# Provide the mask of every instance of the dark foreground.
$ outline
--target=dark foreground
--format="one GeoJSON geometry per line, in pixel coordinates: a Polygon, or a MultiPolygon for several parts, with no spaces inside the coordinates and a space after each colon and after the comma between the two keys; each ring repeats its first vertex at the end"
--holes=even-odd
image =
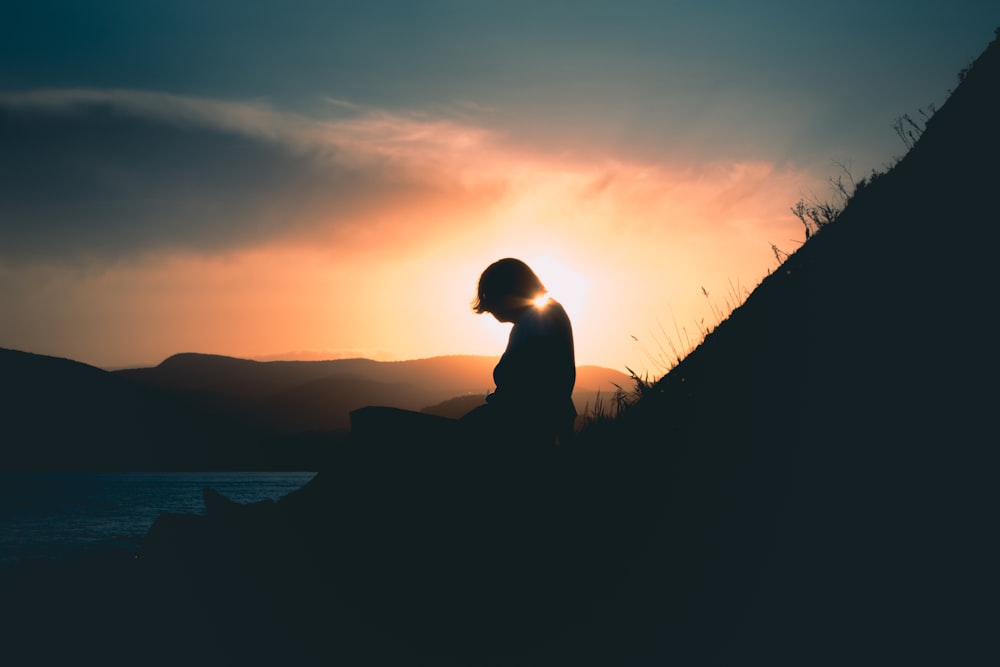
{"type": "Polygon", "coordinates": [[[608,471],[623,469],[585,445],[531,452],[443,443],[393,447],[383,442],[344,446],[337,468],[320,473],[308,486],[278,501],[241,506],[207,490],[205,515],[163,515],[152,527],[140,555],[75,563],[25,562],[2,576],[4,653],[18,664],[56,664],[98,661],[104,664],[310,664],[314,661],[348,664],[467,664],[541,659],[546,664],[649,650],[646,622],[617,610],[616,587],[630,585],[662,596],[665,580],[628,581],[653,537],[654,516],[650,480],[613,480],[608,471]]]}
{"type": "MultiPolygon", "coordinates": [[[[990,623],[986,601],[970,590],[986,555],[955,553],[967,540],[941,544],[940,519],[917,520],[923,505],[891,515],[873,499],[910,488],[884,478],[872,486],[863,474],[829,475],[768,459],[726,464],[705,453],[643,444],[627,423],[616,431],[631,438],[611,444],[600,432],[569,447],[527,450],[426,443],[420,447],[356,442],[341,450],[338,467],[322,472],[304,488],[276,502],[239,505],[206,490],[206,515],[164,515],[152,526],[140,556],[67,564],[28,561],[2,578],[4,664],[281,665],[335,664],[356,665],[931,664],[980,664],[990,623]],[[796,471],[811,477],[790,482],[787,476],[796,471]],[[844,483],[851,491],[825,496],[844,483]]],[[[956,516],[955,535],[966,530],[956,516]]]]}

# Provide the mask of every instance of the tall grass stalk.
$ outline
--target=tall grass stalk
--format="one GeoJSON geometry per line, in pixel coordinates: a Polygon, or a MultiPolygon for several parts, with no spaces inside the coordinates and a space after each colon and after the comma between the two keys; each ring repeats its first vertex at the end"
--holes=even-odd
{"type": "MultiPolygon", "coordinates": [[[[703,317],[698,323],[698,335],[693,339],[687,327],[681,325],[671,310],[674,335],[670,335],[661,320],[657,319],[658,334],[653,337],[654,351],[650,351],[639,338],[633,335],[632,339],[638,344],[641,353],[660,376],[664,376],[684,360],[720,324],[749,296],[749,290],[729,280],[729,292],[722,308],[711,300],[708,290],[702,287],[702,292],[708,302],[715,323],[707,326],[703,317]]],[[[615,390],[609,397],[597,392],[593,405],[586,403],[581,420],[583,429],[611,422],[639,400],[655,385],[655,381],[649,381],[649,374],[640,375],[626,365],[632,384],[630,389],[614,383],[615,390]]]]}

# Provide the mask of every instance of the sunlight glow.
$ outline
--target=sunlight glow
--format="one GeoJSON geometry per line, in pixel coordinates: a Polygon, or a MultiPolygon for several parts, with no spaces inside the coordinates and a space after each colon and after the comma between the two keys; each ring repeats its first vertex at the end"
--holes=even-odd
{"type": "Polygon", "coordinates": [[[541,298],[543,303],[551,298],[563,305],[572,320],[582,319],[585,315],[585,310],[589,289],[589,281],[580,271],[569,268],[565,260],[561,261],[556,259],[550,255],[529,255],[525,259],[542,281],[548,291],[541,298]]]}
{"type": "MultiPolygon", "coordinates": [[[[767,163],[646,164],[621,161],[597,163],[514,149],[487,132],[455,135],[456,126],[404,118],[391,122],[384,116],[355,118],[322,142],[329,125],[312,126],[284,117],[270,120],[279,139],[293,149],[304,144],[295,132],[304,132],[321,144],[347,147],[322,153],[316,175],[360,169],[379,195],[358,198],[342,213],[344,193],[290,198],[276,192],[261,221],[277,215],[289,223],[277,236],[212,252],[193,250],[146,255],[82,277],[75,268],[35,267],[15,270],[0,263],[0,298],[8,312],[2,344],[106,366],[152,365],[177,352],[192,351],[256,358],[315,354],[397,360],[456,354],[501,355],[511,324],[473,315],[470,308],[480,271],[501,256],[525,260],[572,321],[578,363],[640,371],[658,364],[663,307],[675,308],[679,327],[697,330],[714,323],[733,282],[752,288],[774,263],[772,245],[793,250],[800,225],[787,209],[809,183],[806,173],[767,163]],[[382,187],[383,166],[407,188],[382,187]],[[458,149],[475,142],[476,151],[458,149]]],[[[242,132],[257,137],[255,127],[240,126],[242,132]]]]}

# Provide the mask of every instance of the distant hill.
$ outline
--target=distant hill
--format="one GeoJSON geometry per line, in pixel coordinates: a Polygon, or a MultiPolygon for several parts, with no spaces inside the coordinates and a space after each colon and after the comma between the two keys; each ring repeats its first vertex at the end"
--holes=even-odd
{"type": "MultiPolygon", "coordinates": [[[[380,362],[364,359],[299,362],[288,361],[260,362],[222,356],[187,353],[172,356],[156,367],[109,372],[70,360],[0,349],[0,405],[3,411],[4,446],[0,451],[0,469],[254,469],[318,467],[325,447],[332,446],[349,428],[349,411],[372,404],[419,410],[454,399],[475,403],[492,387],[491,375],[495,357],[453,356],[398,362],[380,362]]],[[[629,379],[622,373],[596,367],[580,367],[577,399],[581,410],[600,392],[606,395],[629,379]]]]}
{"type": "Polygon", "coordinates": [[[0,442],[0,470],[128,470],[218,468],[231,458],[241,467],[249,462],[247,455],[261,438],[277,433],[265,416],[247,409],[246,405],[220,396],[195,392],[184,392],[144,386],[94,367],[70,360],[0,348],[0,442]]]}
{"type": "Polygon", "coordinates": [[[58,460],[65,468],[86,467],[89,459],[119,459],[129,464],[145,465],[149,458],[148,445],[141,443],[133,449],[129,445],[138,440],[135,436],[153,425],[146,398],[129,383],[97,368],[73,361],[0,348],[0,409],[3,415],[0,425],[3,445],[0,451],[0,469],[7,470],[33,467],[40,462],[58,460]]]}
{"type": "MultiPolygon", "coordinates": [[[[349,427],[348,415],[351,410],[374,404],[420,410],[454,399],[471,404],[493,389],[492,373],[497,357],[466,355],[443,356],[416,360],[383,362],[366,359],[344,359],[321,361],[280,361],[262,362],[215,355],[185,353],[172,356],[156,367],[114,371],[118,375],[144,385],[175,390],[207,392],[247,402],[260,414],[269,416],[286,429],[345,429],[349,427]]],[[[594,366],[580,366],[573,398],[580,413],[593,406],[597,395],[608,396],[619,386],[627,387],[631,381],[624,373],[594,366]]]]}

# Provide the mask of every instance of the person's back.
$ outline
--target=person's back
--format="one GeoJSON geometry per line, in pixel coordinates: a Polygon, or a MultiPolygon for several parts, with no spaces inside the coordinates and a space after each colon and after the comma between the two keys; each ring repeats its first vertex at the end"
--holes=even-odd
{"type": "Polygon", "coordinates": [[[515,430],[565,436],[566,431],[571,430],[576,413],[572,400],[576,371],[571,323],[562,305],[550,299],[544,304],[527,308],[515,322],[510,334],[508,345],[493,373],[496,390],[486,398],[489,405],[496,407],[503,418],[510,420],[515,430]]]}

